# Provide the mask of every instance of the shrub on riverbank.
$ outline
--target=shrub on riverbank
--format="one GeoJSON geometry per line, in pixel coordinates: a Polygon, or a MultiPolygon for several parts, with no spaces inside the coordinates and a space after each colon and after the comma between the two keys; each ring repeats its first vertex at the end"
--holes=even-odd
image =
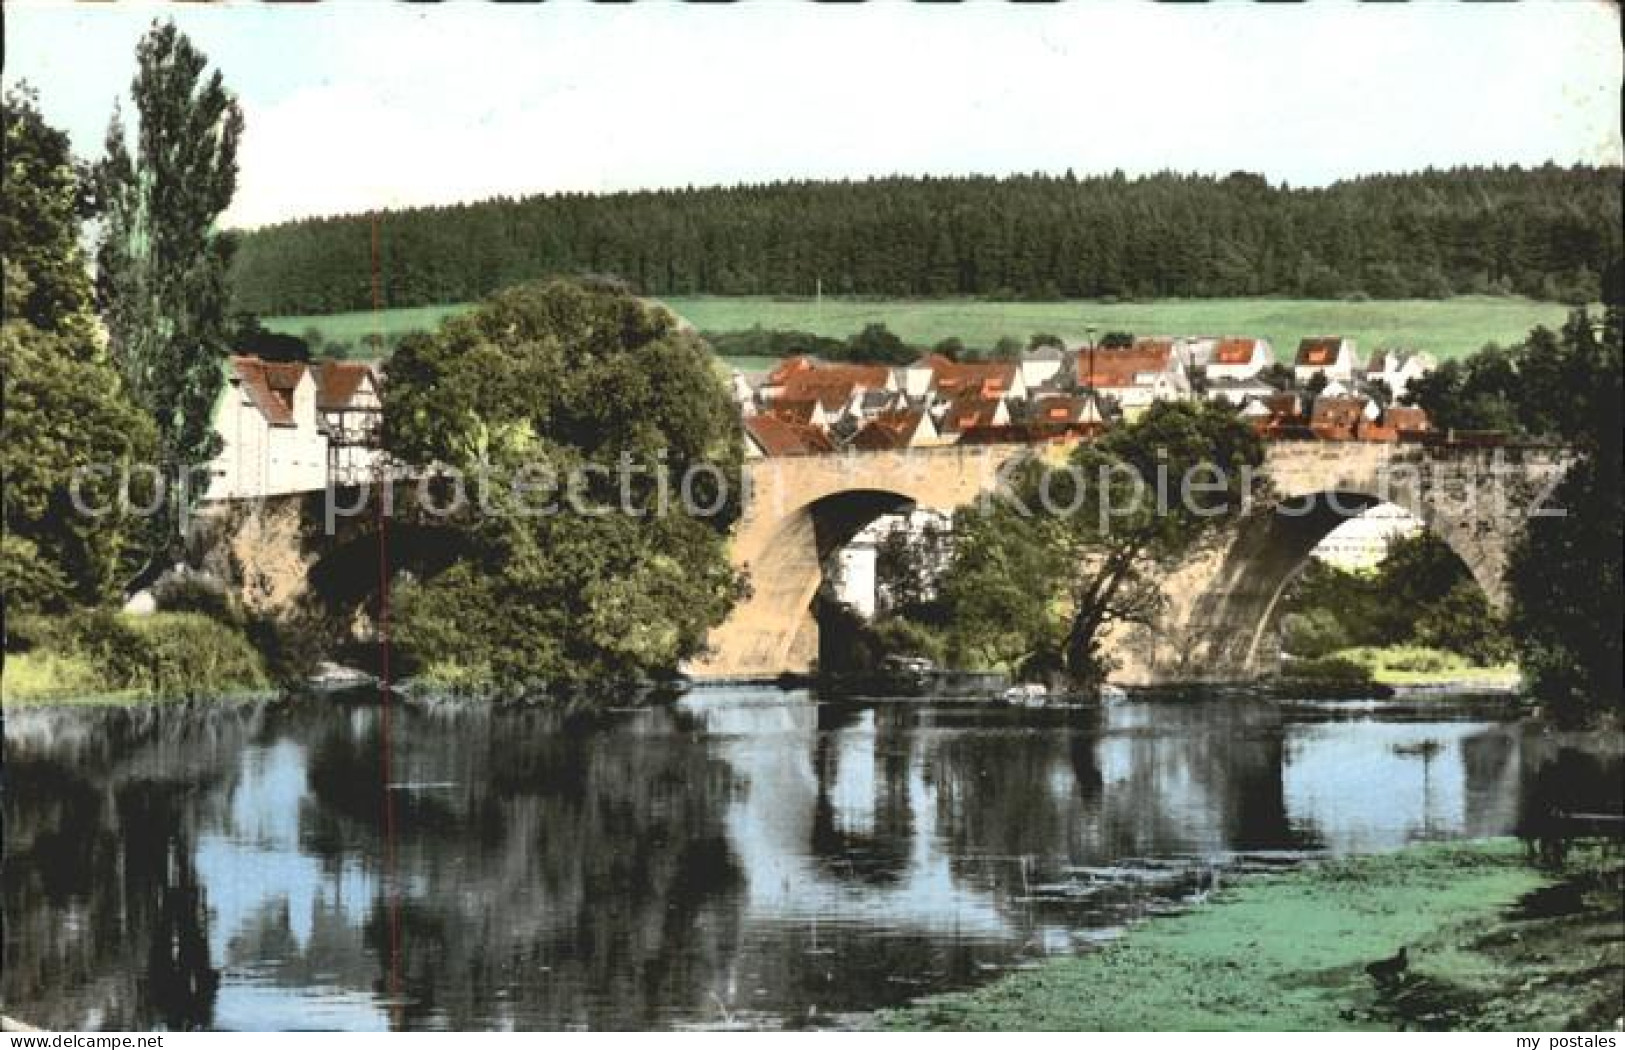
{"type": "Polygon", "coordinates": [[[163,699],[263,689],[269,684],[262,660],[242,633],[199,613],[159,613],[141,617],[100,610],[49,618],[25,617],[14,624],[2,687],[6,702],[38,702],[101,697],[123,699],[163,699]]]}
{"type": "Polygon", "coordinates": [[[1374,681],[1370,669],[1339,654],[1312,659],[1294,660],[1286,663],[1282,669],[1282,677],[1293,681],[1327,682],[1342,685],[1363,685],[1374,681]]]}

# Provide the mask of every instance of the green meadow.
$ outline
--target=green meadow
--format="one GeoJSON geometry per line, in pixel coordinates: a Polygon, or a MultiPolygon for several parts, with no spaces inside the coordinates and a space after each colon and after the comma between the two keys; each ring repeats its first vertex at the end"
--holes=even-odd
{"type": "MultiPolygon", "coordinates": [[[[989,347],[1005,335],[1023,340],[1040,331],[1081,340],[1090,325],[1100,334],[1119,330],[1140,334],[1230,334],[1267,336],[1283,359],[1307,335],[1334,334],[1356,337],[1363,352],[1385,345],[1426,349],[1441,359],[1464,356],[1490,342],[1515,343],[1536,325],[1560,326],[1569,308],[1561,304],[1511,297],[1460,297],[1443,300],[1370,300],[1202,299],[1137,302],[997,302],[974,300],[803,299],[707,296],[665,299],[668,306],[701,330],[722,331],[761,327],[800,330],[839,338],[879,321],[911,343],[926,345],[954,336],[974,347],[989,347]]],[[[360,354],[364,336],[378,332],[387,342],[414,329],[433,329],[443,317],[468,309],[470,303],[380,311],[265,318],[267,327],[297,336],[315,328],[326,341],[352,344],[360,354]]],[[[742,359],[736,367],[762,367],[763,359],[742,359]]]]}
{"type": "Polygon", "coordinates": [[[314,330],[328,343],[342,343],[351,345],[353,357],[362,358],[373,356],[362,343],[365,337],[379,335],[390,346],[402,336],[417,330],[433,331],[445,317],[463,312],[472,307],[471,302],[442,305],[314,315],[288,315],[265,317],[261,322],[270,330],[301,337],[314,330]]]}
{"type": "Polygon", "coordinates": [[[1081,340],[1090,325],[1098,332],[1125,331],[1142,335],[1159,334],[1260,335],[1268,338],[1283,357],[1306,335],[1335,334],[1356,337],[1363,351],[1382,346],[1403,346],[1429,350],[1441,359],[1469,354],[1489,342],[1509,343],[1521,340],[1534,325],[1558,326],[1568,314],[1565,305],[1518,298],[1464,297],[1445,300],[1374,300],[1368,301],[1253,299],[1167,300],[1135,303],[1082,301],[1021,303],[956,300],[934,301],[826,299],[821,302],[765,298],[701,297],[667,299],[667,305],[702,330],[730,330],[761,326],[843,337],[873,322],[882,322],[908,342],[928,345],[953,335],[971,346],[990,346],[1006,335],[1025,340],[1037,331],[1081,340]]]}

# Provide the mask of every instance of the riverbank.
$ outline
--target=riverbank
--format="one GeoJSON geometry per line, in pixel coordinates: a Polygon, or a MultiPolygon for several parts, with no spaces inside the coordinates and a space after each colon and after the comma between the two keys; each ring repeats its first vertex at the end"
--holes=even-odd
{"type": "Polygon", "coordinates": [[[171,612],[138,616],[109,612],[91,612],[55,618],[21,617],[7,643],[17,647],[6,653],[0,698],[7,707],[50,705],[128,705],[209,696],[254,694],[272,687],[263,659],[242,632],[199,613],[171,612]]]}
{"type": "Polygon", "coordinates": [[[1154,918],[1098,952],[1046,962],[976,990],[944,996],[879,1016],[881,1026],[894,1029],[1051,1030],[1386,1030],[1399,1028],[1537,1030],[1617,1028],[1625,995],[1625,915],[1621,914],[1621,861],[1577,852],[1561,874],[1529,867],[1521,844],[1504,839],[1484,842],[1419,846],[1395,853],[1333,861],[1280,875],[1250,877],[1184,914],[1154,918]],[[1402,980],[1380,989],[1365,970],[1368,964],[1391,957],[1404,945],[1410,964],[1402,980]]]}
{"type": "Polygon", "coordinates": [[[1507,663],[1490,666],[1477,665],[1460,655],[1449,651],[1418,646],[1391,646],[1387,647],[1358,647],[1337,651],[1331,656],[1349,661],[1365,669],[1375,682],[1400,688],[1417,687],[1430,689],[1495,690],[1515,691],[1521,686],[1521,674],[1517,664],[1507,663]]]}

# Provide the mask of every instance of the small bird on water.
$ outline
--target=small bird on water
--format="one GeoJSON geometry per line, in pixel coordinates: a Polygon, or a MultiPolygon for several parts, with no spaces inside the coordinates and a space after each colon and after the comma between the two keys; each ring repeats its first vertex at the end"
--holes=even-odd
{"type": "Polygon", "coordinates": [[[1407,948],[1402,945],[1394,956],[1371,963],[1366,966],[1366,973],[1380,986],[1386,986],[1398,980],[1408,967],[1407,948]]]}

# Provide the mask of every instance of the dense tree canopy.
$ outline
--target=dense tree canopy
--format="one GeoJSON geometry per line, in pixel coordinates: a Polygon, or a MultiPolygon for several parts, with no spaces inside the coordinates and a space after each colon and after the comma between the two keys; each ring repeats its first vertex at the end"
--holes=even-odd
{"type": "Polygon", "coordinates": [[[91,314],[92,290],[84,255],[79,246],[80,222],[88,204],[87,189],[77,170],[66,133],[47,124],[39,112],[36,92],[24,86],[6,90],[3,102],[5,191],[0,197],[0,245],[4,245],[5,259],[27,279],[27,288],[7,286],[5,308],[7,319],[26,321],[39,330],[57,332],[73,327],[77,350],[96,350],[91,314]]]}
{"type": "Polygon", "coordinates": [[[1622,685],[1622,633],[1625,629],[1625,512],[1622,443],[1622,334],[1625,318],[1617,304],[1600,320],[1579,311],[1556,339],[1537,331],[1521,356],[1526,372],[1538,369],[1547,377],[1562,377],[1561,400],[1543,410],[1522,403],[1550,392],[1545,380],[1532,378],[1516,403],[1520,419],[1541,421],[1540,431],[1564,439],[1581,456],[1552,495],[1550,507],[1562,513],[1531,518],[1514,553],[1507,577],[1513,597],[1512,625],[1522,664],[1534,693],[1562,720],[1579,721],[1605,711],[1625,715],[1625,689],[1622,685]]]}
{"type": "Polygon", "coordinates": [[[1532,691],[1565,718],[1580,719],[1600,709],[1618,709],[1621,699],[1622,568],[1622,462],[1621,311],[1615,303],[1600,317],[1577,310],[1559,332],[1537,327],[1521,345],[1511,348],[1489,347],[1462,361],[1448,363],[1414,383],[1409,395],[1439,426],[1502,431],[1510,435],[1560,441],[1574,449],[1580,458],[1551,497],[1551,509],[1562,512],[1529,520],[1507,575],[1513,598],[1512,628],[1532,691]]]}
{"type": "MultiPolygon", "coordinates": [[[[1621,194],[1619,169],[1479,168],[1360,178],[1321,189],[1274,188],[1256,176],[1177,176],[883,178],[864,181],[804,182],[595,195],[557,194],[391,212],[380,223],[384,300],[391,307],[467,301],[509,284],[555,273],[616,274],[644,294],[868,294],[893,296],[1126,297],[1283,295],[1318,298],[1360,294],[1383,298],[1507,292],[1579,302],[1596,300],[1600,273],[1621,254],[1621,194]]],[[[234,277],[238,307],[266,315],[359,310],[370,305],[372,263],[369,219],[361,215],[291,221],[244,235],[234,277]]]]}
{"type": "Polygon", "coordinates": [[[0,471],[5,481],[4,534],[0,573],[8,614],[99,603],[117,598],[136,547],[131,518],[115,509],[118,472],[151,453],[154,432],[150,420],[128,403],[118,374],[108,365],[91,308],[93,297],[79,232],[86,191],[70,152],[66,135],[42,120],[32,91],[17,88],[4,96],[6,191],[0,201],[0,235],[3,239],[5,320],[0,329],[0,375],[4,382],[4,422],[0,442],[0,471]],[[112,512],[88,517],[73,506],[70,484],[81,467],[106,467],[108,472],[89,478],[80,490],[85,507],[112,512]]]}
{"type": "Polygon", "coordinates": [[[736,499],[741,448],[736,414],[703,342],[678,328],[672,315],[611,285],[557,280],[505,290],[430,336],[409,337],[391,360],[386,395],[386,444],[402,460],[453,467],[467,478],[470,508],[446,521],[446,540],[462,553],[452,567],[397,591],[397,640],[408,658],[431,674],[512,688],[660,675],[699,651],[707,632],[726,615],[738,587],[723,545],[736,499]],[[697,481],[687,487],[694,514],[683,509],[684,477],[697,481]]]}

